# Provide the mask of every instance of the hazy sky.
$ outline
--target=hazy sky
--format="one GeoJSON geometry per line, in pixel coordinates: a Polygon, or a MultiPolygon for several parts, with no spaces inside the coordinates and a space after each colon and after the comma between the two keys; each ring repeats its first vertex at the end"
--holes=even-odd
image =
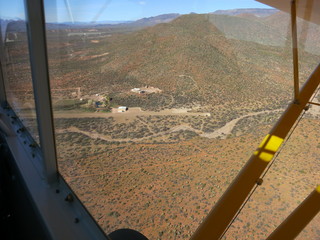
{"type": "MultiPolygon", "coordinates": [[[[201,13],[214,12],[212,11],[223,9],[246,8],[266,8],[268,7],[253,0],[44,0],[45,4],[46,18],[47,22],[97,21],[113,21],[134,20],[146,17],[154,16],[166,13],[177,13],[184,14],[192,12],[201,13]]],[[[3,18],[19,18],[24,19],[24,15],[23,0],[16,0],[4,1],[0,0],[0,16],[3,18]]]]}

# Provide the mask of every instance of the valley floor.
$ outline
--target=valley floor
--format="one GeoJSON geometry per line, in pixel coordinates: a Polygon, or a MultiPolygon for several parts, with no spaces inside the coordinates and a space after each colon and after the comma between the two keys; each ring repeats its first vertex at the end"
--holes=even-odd
{"type": "MultiPolygon", "coordinates": [[[[263,137],[271,129],[270,121],[275,121],[284,109],[248,113],[233,119],[211,132],[204,133],[200,124],[209,117],[206,112],[193,117],[187,115],[195,113],[177,109],[160,112],[146,112],[134,108],[131,113],[91,113],[61,112],[55,113],[60,128],[56,131],[59,157],[59,168],[61,173],[103,228],[108,233],[119,228],[132,228],[140,231],[151,239],[188,239],[248,159],[263,137]],[[146,137],[139,129],[150,134],[146,137]],[[170,115],[164,115],[169,111],[170,115]]],[[[317,111],[312,108],[307,118],[303,119],[265,178],[264,183],[257,190],[228,232],[225,239],[263,239],[302,201],[320,180],[317,176],[320,146],[318,142],[320,130],[317,111]]],[[[320,219],[316,218],[302,234],[300,239],[314,239],[320,236],[317,230],[320,219]]]]}

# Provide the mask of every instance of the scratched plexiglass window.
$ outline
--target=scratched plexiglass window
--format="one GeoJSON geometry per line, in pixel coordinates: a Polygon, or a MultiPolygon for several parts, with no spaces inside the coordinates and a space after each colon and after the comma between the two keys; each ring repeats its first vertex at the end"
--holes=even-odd
{"type": "Polygon", "coordinates": [[[1,51],[3,61],[2,66],[4,74],[5,87],[7,99],[10,106],[15,112],[22,122],[25,127],[37,143],[39,144],[39,135],[37,126],[35,105],[30,65],[28,45],[28,40],[26,22],[24,11],[24,0],[14,0],[9,2],[1,1],[0,4],[0,25],[2,42],[1,51]]]}
{"type": "MultiPolygon", "coordinates": [[[[292,54],[289,15],[254,1],[150,1],[90,1],[80,0],[76,1],[45,1],[48,52],[59,171],[106,233],[122,228],[129,228],[139,231],[151,239],[188,239],[223,193],[292,99],[292,54]]],[[[305,51],[302,61],[302,69],[315,56],[313,52],[305,51]]],[[[229,238],[247,235],[241,229],[229,238]]],[[[272,216],[263,221],[273,222],[272,216]]]]}

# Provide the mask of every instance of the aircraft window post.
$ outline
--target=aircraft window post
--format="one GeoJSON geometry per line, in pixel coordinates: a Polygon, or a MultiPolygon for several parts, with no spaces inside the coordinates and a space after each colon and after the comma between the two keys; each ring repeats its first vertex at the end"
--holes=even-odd
{"type": "Polygon", "coordinates": [[[48,69],[47,50],[46,46],[45,27],[43,4],[41,0],[25,0],[25,7],[28,33],[30,57],[32,75],[35,99],[36,105],[37,119],[39,130],[40,143],[42,147],[46,176],[49,183],[54,183],[57,179],[57,170],[56,155],[52,112],[48,69]]]}
{"type": "Polygon", "coordinates": [[[0,106],[3,106],[6,100],[5,90],[4,81],[4,72],[2,68],[4,67],[3,64],[3,43],[2,39],[3,39],[1,28],[1,23],[0,26],[0,106]]]}

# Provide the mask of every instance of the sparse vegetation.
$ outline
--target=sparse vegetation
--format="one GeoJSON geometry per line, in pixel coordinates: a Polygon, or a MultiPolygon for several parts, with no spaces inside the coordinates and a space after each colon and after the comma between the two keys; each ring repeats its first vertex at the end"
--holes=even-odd
{"type": "MultiPolygon", "coordinates": [[[[280,20],[287,17],[279,14],[265,18],[238,16],[234,17],[197,14],[190,14],[178,18],[171,22],[147,28],[124,26],[120,28],[100,28],[101,36],[82,38],[68,36],[69,30],[47,31],[51,84],[53,89],[67,89],[81,86],[83,99],[53,95],[57,149],[60,172],[102,227],[108,233],[119,228],[132,228],[140,231],[151,239],[188,239],[242,167],[291,99],[291,48],[286,46],[287,30],[280,20]],[[130,89],[146,85],[153,86],[162,90],[148,95],[132,93],[130,89]],[[217,136],[208,136],[233,121],[234,125],[217,136]],[[127,106],[130,110],[125,113],[115,113],[110,110],[119,106],[127,106]],[[97,112],[96,101],[100,101],[105,113],[97,112]],[[243,31],[233,31],[243,26],[243,31]],[[129,112],[134,107],[137,112],[129,112]]],[[[319,113],[304,118],[257,191],[229,230],[225,239],[243,239],[250,235],[252,239],[264,239],[312,189],[318,168],[320,145],[319,113]]],[[[32,91],[27,54],[27,45],[17,41],[16,45],[8,43],[8,53],[20,67],[15,68],[15,75],[8,75],[10,89],[32,91]]],[[[311,71],[311,66],[320,56],[308,52],[306,47],[301,50],[301,78],[306,78],[311,71]]],[[[304,239],[319,238],[319,217],[304,234],[304,239]]],[[[27,100],[32,103],[31,93],[10,95],[12,100],[22,104],[27,100]]],[[[25,122],[33,133],[37,135],[36,122],[26,110],[25,122]]],[[[87,33],[93,29],[81,29],[87,33]]]]}

